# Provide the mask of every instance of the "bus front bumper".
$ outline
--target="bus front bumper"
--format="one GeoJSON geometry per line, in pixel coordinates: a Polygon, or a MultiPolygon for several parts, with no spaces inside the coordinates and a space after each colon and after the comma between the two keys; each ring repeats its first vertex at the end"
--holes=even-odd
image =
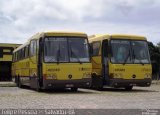
{"type": "Polygon", "coordinates": [[[151,80],[151,78],[139,79],[130,79],[132,80],[124,79],[117,78],[115,79],[110,79],[110,86],[115,87],[120,87],[133,86],[148,87],[151,85],[152,78],[151,80]]]}
{"type": "Polygon", "coordinates": [[[70,88],[74,87],[79,88],[90,88],[91,84],[91,79],[87,78],[89,79],[85,78],[87,79],[75,80],[44,80],[43,83],[43,87],[46,89],[61,88],[70,88]]]}

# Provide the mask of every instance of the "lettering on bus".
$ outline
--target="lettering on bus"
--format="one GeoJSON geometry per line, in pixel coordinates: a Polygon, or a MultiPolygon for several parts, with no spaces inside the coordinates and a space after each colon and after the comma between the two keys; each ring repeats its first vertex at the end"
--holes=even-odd
{"type": "Polygon", "coordinates": [[[119,68],[118,69],[114,69],[116,70],[114,71],[125,72],[125,69],[119,68]]]}
{"type": "Polygon", "coordinates": [[[151,72],[151,69],[145,68],[144,69],[143,67],[142,72],[151,72]]]}
{"type": "Polygon", "coordinates": [[[51,69],[48,69],[49,73],[50,72],[60,71],[60,68],[55,68],[51,69]]]}

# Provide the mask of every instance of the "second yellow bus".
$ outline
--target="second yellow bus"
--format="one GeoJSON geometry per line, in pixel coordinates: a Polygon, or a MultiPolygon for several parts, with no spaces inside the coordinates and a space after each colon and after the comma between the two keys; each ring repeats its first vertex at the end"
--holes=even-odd
{"type": "Polygon", "coordinates": [[[150,57],[146,38],[142,36],[128,35],[109,35],[105,34],[103,35],[96,35],[90,36],[89,41],[91,45],[92,49],[91,56],[92,54],[92,64],[93,68],[92,72],[92,85],[93,87],[102,88],[105,86],[109,86],[117,88],[124,88],[127,90],[132,90],[133,86],[149,86],[151,85],[152,75],[151,77],[152,71],[150,57]]]}

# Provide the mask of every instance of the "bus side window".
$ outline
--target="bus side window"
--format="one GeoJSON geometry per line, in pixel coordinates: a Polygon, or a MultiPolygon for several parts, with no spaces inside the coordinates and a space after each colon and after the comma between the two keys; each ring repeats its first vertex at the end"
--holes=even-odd
{"type": "Polygon", "coordinates": [[[19,61],[19,50],[17,53],[17,61],[19,61]]]}
{"type": "Polygon", "coordinates": [[[37,53],[39,49],[39,41],[37,39],[36,48],[37,53]]]}
{"type": "Polygon", "coordinates": [[[16,60],[16,51],[14,54],[14,58],[13,59],[15,63],[16,60]]]}
{"type": "Polygon", "coordinates": [[[21,58],[22,57],[21,59],[24,59],[25,57],[25,48],[23,48],[22,51],[21,56],[22,54],[21,58]]]}
{"type": "Polygon", "coordinates": [[[89,52],[92,57],[93,54],[93,44],[91,42],[89,45],[89,52]]]}
{"type": "Polygon", "coordinates": [[[0,48],[0,58],[3,58],[3,48],[0,48]]]}
{"type": "Polygon", "coordinates": [[[92,56],[98,56],[99,54],[100,46],[101,44],[98,40],[97,42],[93,42],[92,45],[93,51],[92,56]]]}
{"type": "Polygon", "coordinates": [[[16,61],[18,61],[18,52],[16,52],[16,61]]]}
{"type": "Polygon", "coordinates": [[[12,57],[12,61],[15,62],[15,53],[13,53],[12,57]]]}
{"type": "Polygon", "coordinates": [[[15,52],[15,61],[17,61],[17,52],[15,52]]]}
{"type": "Polygon", "coordinates": [[[20,51],[20,61],[22,58],[22,48],[20,51]]]}
{"type": "Polygon", "coordinates": [[[29,55],[29,46],[26,46],[25,49],[25,57],[26,59],[29,55]]]}
{"type": "Polygon", "coordinates": [[[30,44],[30,56],[35,56],[36,55],[37,45],[37,41],[36,40],[32,40],[30,44]]]}

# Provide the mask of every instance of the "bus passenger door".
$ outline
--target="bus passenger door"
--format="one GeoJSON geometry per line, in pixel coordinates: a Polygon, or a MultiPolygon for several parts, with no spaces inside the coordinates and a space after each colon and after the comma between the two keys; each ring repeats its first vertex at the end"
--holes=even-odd
{"type": "Polygon", "coordinates": [[[38,47],[37,49],[38,43],[37,45],[37,40],[31,40],[30,45],[30,58],[29,56],[30,64],[30,73],[29,77],[30,85],[31,88],[37,88],[38,79],[37,64],[37,53],[38,47]]]}
{"type": "Polygon", "coordinates": [[[108,75],[109,71],[109,67],[108,60],[109,62],[108,53],[109,49],[108,48],[108,40],[103,40],[102,47],[102,67],[103,81],[103,85],[108,85],[109,83],[109,73],[108,75]]]}

